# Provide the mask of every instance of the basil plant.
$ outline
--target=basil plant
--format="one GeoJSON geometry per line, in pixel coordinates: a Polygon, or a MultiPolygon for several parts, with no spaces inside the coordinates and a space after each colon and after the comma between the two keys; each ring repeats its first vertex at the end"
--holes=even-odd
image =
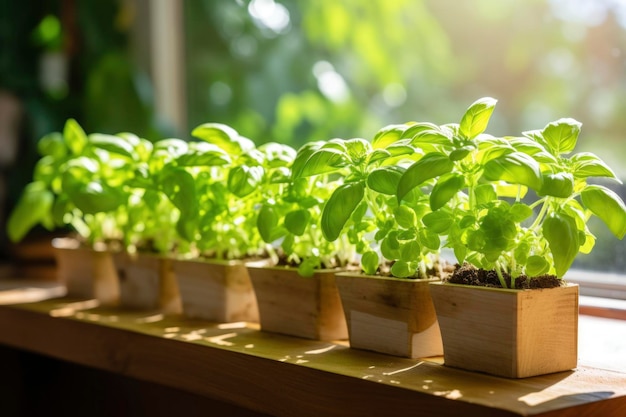
{"type": "Polygon", "coordinates": [[[123,208],[129,196],[122,186],[129,177],[128,171],[122,168],[125,163],[115,152],[109,152],[104,144],[111,138],[107,135],[95,134],[87,135],[75,120],[69,119],[65,124],[63,132],[54,132],[43,137],[37,145],[41,157],[34,170],[33,181],[26,186],[8,220],[7,229],[9,238],[15,242],[19,241],[35,226],[39,224],[50,230],[58,227],[71,226],[85,242],[91,245],[104,244],[120,240],[123,234],[120,224],[125,216],[123,208]]]}
{"type": "Polygon", "coordinates": [[[278,250],[277,254],[284,264],[296,266],[301,276],[311,276],[318,269],[347,267],[355,262],[355,247],[344,237],[331,241],[324,238],[322,214],[322,207],[339,185],[338,181],[327,175],[321,175],[315,178],[305,178],[298,175],[311,151],[321,146],[321,142],[310,142],[301,147],[290,164],[284,167],[272,182],[280,184],[281,189],[267,187],[257,221],[257,227],[264,241],[274,244],[278,250]]]}
{"type": "Polygon", "coordinates": [[[276,257],[273,247],[263,240],[256,226],[259,211],[268,194],[281,193],[287,177],[285,171],[295,155],[295,150],[285,145],[271,143],[256,147],[251,140],[240,135],[231,127],[217,123],[206,123],[194,129],[191,135],[201,140],[188,143],[177,139],[166,139],[167,151],[163,153],[167,156],[155,176],[159,191],[170,200],[179,213],[176,224],[177,233],[189,245],[186,251],[179,251],[179,255],[196,256],[218,259],[248,259],[256,257],[276,257]]]}
{"type": "MultiPolygon", "coordinates": [[[[337,139],[307,146],[299,152],[292,174],[296,182],[313,178],[336,178],[340,180],[323,207],[320,220],[323,237],[330,242],[347,237],[348,241],[356,247],[363,273],[372,275],[377,273],[406,278],[427,278],[439,265],[440,235],[422,226],[422,218],[430,212],[427,193],[417,188],[408,193],[403,201],[397,198],[397,189],[400,179],[410,164],[424,155],[424,151],[411,145],[411,134],[424,128],[424,124],[389,125],[377,133],[372,142],[359,138],[345,140],[337,139]]],[[[440,274],[438,269],[433,273],[440,274]]]]}
{"type": "Polygon", "coordinates": [[[613,171],[597,156],[588,152],[573,153],[582,125],[573,119],[561,119],[548,124],[543,129],[525,132],[519,137],[494,137],[484,133],[496,104],[493,98],[482,98],[470,106],[459,123],[432,127],[415,135],[410,144],[430,150],[404,172],[398,184],[397,197],[402,201],[414,190],[434,183],[429,197],[430,211],[422,220],[426,229],[446,239],[446,246],[452,248],[459,263],[468,262],[480,268],[496,270],[503,287],[514,286],[514,279],[523,274],[532,277],[548,273],[562,278],[579,253],[590,253],[596,239],[586,226],[590,216],[598,216],[618,239],[622,239],[626,233],[626,207],[621,199],[607,187],[587,183],[590,177],[605,177],[618,181],[613,171]],[[511,282],[506,282],[504,273],[510,274],[511,282]]]}

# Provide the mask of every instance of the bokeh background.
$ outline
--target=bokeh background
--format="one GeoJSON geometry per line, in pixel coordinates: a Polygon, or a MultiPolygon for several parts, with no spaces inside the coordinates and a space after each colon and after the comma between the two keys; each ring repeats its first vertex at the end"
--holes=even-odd
{"type": "MultiPolygon", "coordinates": [[[[30,180],[39,137],[61,128],[68,117],[76,118],[87,132],[116,133],[129,130],[151,140],[174,136],[187,139],[193,126],[209,121],[229,124],[258,143],[276,141],[298,146],[310,140],[357,137],[371,138],[382,125],[411,121],[458,122],[465,109],[475,100],[486,95],[499,99],[488,132],[497,135],[516,135],[562,117],[572,117],[584,123],[578,149],[597,153],[626,180],[626,0],[367,0],[0,0],[0,224],[4,221],[24,185],[30,180]]],[[[592,255],[578,257],[576,267],[624,272],[626,267],[626,244],[612,237],[599,222],[591,222],[592,231],[600,238],[592,255]]],[[[624,186],[606,183],[624,197],[624,186]]],[[[3,257],[9,257],[3,237],[3,257]]]]}

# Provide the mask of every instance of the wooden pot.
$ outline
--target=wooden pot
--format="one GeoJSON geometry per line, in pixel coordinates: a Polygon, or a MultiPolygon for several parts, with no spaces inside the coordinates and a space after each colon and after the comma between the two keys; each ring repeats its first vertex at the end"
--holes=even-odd
{"type": "Polygon", "coordinates": [[[338,273],[336,278],[348,325],[350,336],[350,347],[398,356],[412,358],[439,356],[443,353],[441,335],[429,289],[429,283],[434,280],[414,280],[365,275],[357,273],[338,273]]]}
{"type": "Polygon", "coordinates": [[[172,260],[156,254],[141,253],[129,254],[124,252],[114,254],[114,259],[120,281],[120,305],[126,308],[144,310],[160,310],[165,313],[177,314],[182,312],[180,296],[172,266],[172,260]]]}
{"type": "Polygon", "coordinates": [[[255,293],[245,264],[241,261],[195,260],[172,260],[173,269],[178,283],[182,304],[183,314],[191,318],[199,318],[219,322],[233,322],[237,321],[258,322],[259,315],[255,293]]]}
{"type": "Polygon", "coordinates": [[[346,323],[335,280],[335,270],[319,270],[311,277],[301,277],[295,268],[279,267],[265,267],[248,264],[248,270],[256,295],[258,303],[260,324],[263,331],[280,333],[292,336],[325,341],[347,339],[348,335],[346,323]]]}
{"type": "Polygon", "coordinates": [[[445,365],[512,378],[520,378],[569,370],[577,367],[578,313],[578,284],[570,284],[559,288],[518,290],[472,286],[445,283],[432,283],[431,291],[443,337],[445,365]]]}
{"type": "Polygon", "coordinates": [[[119,299],[119,285],[116,271],[111,253],[105,250],[97,250],[90,248],[81,247],[77,240],[69,238],[54,238],[52,244],[55,258],[57,265],[57,279],[67,286],[67,296],[74,297],[96,299],[102,304],[116,304],[119,299]]]}

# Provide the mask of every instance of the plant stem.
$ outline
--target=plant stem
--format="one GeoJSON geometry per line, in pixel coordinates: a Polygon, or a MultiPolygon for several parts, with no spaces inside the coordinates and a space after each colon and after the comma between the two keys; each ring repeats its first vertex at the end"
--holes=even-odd
{"type": "Polygon", "coordinates": [[[548,205],[549,201],[546,199],[542,200],[539,201],[543,201],[543,204],[539,214],[529,229],[531,230],[535,230],[542,222],[546,214],[548,209],[548,205]]]}
{"type": "Polygon", "coordinates": [[[500,283],[503,288],[509,288],[507,285],[506,280],[505,280],[501,270],[501,267],[499,262],[497,262],[496,261],[494,270],[495,268],[496,273],[498,276],[500,283]]]}

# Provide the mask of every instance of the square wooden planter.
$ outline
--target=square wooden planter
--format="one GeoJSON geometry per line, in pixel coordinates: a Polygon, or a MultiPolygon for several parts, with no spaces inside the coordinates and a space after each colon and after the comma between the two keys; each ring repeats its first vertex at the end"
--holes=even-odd
{"type": "Polygon", "coordinates": [[[311,277],[301,277],[295,268],[279,267],[265,267],[248,264],[248,270],[257,298],[261,329],[265,331],[285,334],[292,336],[325,341],[347,339],[348,333],[345,319],[335,280],[335,270],[319,270],[311,277]]]}
{"type": "Polygon", "coordinates": [[[182,312],[180,296],[172,265],[172,260],[159,255],[142,253],[130,254],[122,252],[113,255],[120,283],[120,305],[126,308],[144,310],[160,310],[166,313],[177,314],[182,312]]]}
{"type": "Polygon", "coordinates": [[[97,250],[81,247],[78,241],[68,238],[55,238],[52,242],[53,250],[57,265],[57,274],[58,280],[67,286],[67,296],[94,299],[98,300],[102,304],[116,304],[119,299],[119,282],[111,253],[105,250],[97,250]]]}
{"type": "Polygon", "coordinates": [[[429,284],[433,280],[410,280],[364,275],[356,273],[338,273],[336,278],[350,334],[350,347],[403,357],[416,358],[442,355],[443,351],[441,335],[429,289],[429,284]]]}
{"type": "Polygon", "coordinates": [[[258,322],[259,315],[255,293],[245,264],[240,261],[196,260],[174,259],[172,262],[177,281],[182,303],[183,315],[192,318],[199,318],[219,322],[233,322],[237,321],[258,322]]]}
{"type": "Polygon", "coordinates": [[[578,317],[578,285],[574,284],[556,288],[545,289],[517,290],[481,287],[443,283],[432,283],[431,290],[443,338],[445,365],[512,378],[520,378],[569,370],[577,367],[578,317]]]}

